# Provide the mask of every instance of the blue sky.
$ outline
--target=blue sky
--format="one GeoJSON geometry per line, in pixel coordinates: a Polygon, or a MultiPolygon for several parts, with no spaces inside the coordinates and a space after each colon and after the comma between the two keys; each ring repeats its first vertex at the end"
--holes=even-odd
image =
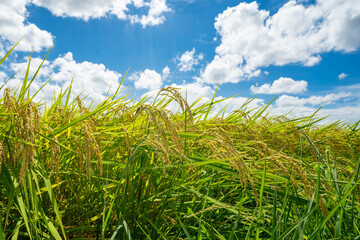
{"type": "MultiPolygon", "coordinates": [[[[219,109],[229,103],[228,111],[235,110],[249,97],[258,96],[249,107],[257,107],[278,96],[271,106],[273,114],[284,114],[292,110],[291,116],[307,116],[325,104],[319,115],[331,115],[330,120],[344,119],[353,122],[360,119],[360,2],[356,0],[283,1],[279,0],[258,1],[208,0],[111,0],[104,1],[6,0],[0,2],[0,57],[23,36],[23,39],[12,56],[0,68],[0,86],[16,71],[24,68],[31,51],[33,51],[32,72],[33,74],[50,47],[54,46],[36,81],[32,87],[34,92],[45,80],[53,79],[40,93],[38,99],[49,98],[74,78],[74,94],[86,93],[95,100],[101,100],[109,89],[112,93],[129,67],[129,72],[124,82],[125,91],[135,97],[156,94],[162,87],[173,86],[185,91],[190,102],[202,96],[202,102],[209,100],[220,81],[220,88],[216,99],[225,98],[236,94],[240,95],[219,105],[219,109]]],[[[24,74],[22,70],[6,85],[13,87],[20,84],[24,74]]]]}

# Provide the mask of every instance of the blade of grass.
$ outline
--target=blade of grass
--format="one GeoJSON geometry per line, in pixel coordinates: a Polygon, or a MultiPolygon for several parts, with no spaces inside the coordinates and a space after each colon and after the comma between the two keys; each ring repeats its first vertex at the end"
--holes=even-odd
{"type": "Polygon", "coordinates": [[[168,239],[165,235],[158,227],[157,225],[156,227],[156,224],[148,218],[146,216],[142,215],[143,218],[148,221],[151,225],[164,240],[167,240],[168,239]]]}
{"type": "Polygon", "coordinates": [[[39,172],[45,184],[51,203],[56,216],[56,218],[61,229],[62,233],[64,239],[68,239],[66,238],[66,234],[62,221],[62,219],[55,195],[53,191],[52,185],[50,179],[47,175],[47,172],[39,162],[35,160],[34,163],[37,167],[39,170],[39,172]]]}
{"type": "Polygon", "coordinates": [[[214,103],[214,101],[215,97],[220,85],[220,82],[219,82],[215,91],[212,98],[210,104],[209,102],[209,106],[205,114],[204,121],[206,121],[211,110],[214,103]]]}
{"type": "Polygon", "coordinates": [[[123,223],[121,223],[115,230],[110,239],[110,240],[114,240],[116,236],[119,231],[123,226],[123,223]]]}
{"type": "Polygon", "coordinates": [[[265,183],[266,175],[266,158],[265,160],[263,172],[263,174],[261,182],[260,195],[259,210],[257,219],[256,230],[256,239],[259,239],[260,227],[260,223],[262,215],[263,205],[263,196],[265,183]]]}
{"type": "Polygon", "coordinates": [[[308,239],[310,240],[314,238],[317,234],[325,225],[331,217],[335,214],[339,207],[341,207],[343,203],[347,200],[348,195],[356,188],[358,183],[360,183],[360,179],[359,178],[351,188],[350,186],[355,178],[356,174],[357,173],[355,173],[349,182],[346,187],[347,189],[340,200],[335,206],[328,214],[314,232],[310,235],[308,239]]]}
{"type": "MultiPolygon", "coordinates": [[[[238,227],[239,219],[240,221],[240,216],[242,205],[243,204],[240,204],[239,207],[237,217],[233,227],[230,235],[229,240],[233,240],[233,239],[235,235],[235,233],[238,227]]],[[[241,200],[240,202],[242,203],[242,202],[244,198],[244,192],[243,190],[241,200]]]]}
{"type": "Polygon", "coordinates": [[[129,159],[129,160],[124,170],[123,171],[121,176],[113,199],[109,207],[107,214],[104,211],[103,214],[103,218],[102,233],[102,237],[104,240],[105,231],[108,221],[110,217],[111,213],[113,207],[117,196],[120,189],[121,183],[124,177],[126,172],[130,165],[134,156],[138,149],[141,145],[148,137],[150,134],[149,132],[149,134],[145,136],[135,148],[129,159]]]}
{"type": "Polygon", "coordinates": [[[273,208],[272,223],[271,231],[273,234],[271,237],[271,239],[275,239],[277,235],[277,231],[276,227],[277,223],[277,185],[276,183],[274,190],[273,208]]]}
{"type": "Polygon", "coordinates": [[[186,227],[183,223],[178,215],[176,215],[179,222],[182,228],[186,235],[188,240],[192,240],[192,238],[189,232],[186,227]]]}
{"type": "Polygon", "coordinates": [[[209,194],[210,190],[211,183],[211,179],[209,179],[208,182],[206,194],[203,200],[204,201],[203,204],[200,217],[199,222],[198,232],[198,236],[197,238],[201,240],[202,238],[202,230],[201,232],[202,226],[202,220],[205,207],[207,202],[207,198],[209,194]]]}
{"type": "Polygon", "coordinates": [[[145,235],[147,239],[151,240],[151,238],[147,232],[142,228],[138,221],[134,220],[135,221],[137,225],[145,235]]]}
{"type": "Polygon", "coordinates": [[[1,220],[0,222],[0,240],[4,240],[5,239],[5,235],[3,231],[2,222],[1,220]]]}
{"type": "Polygon", "coordinates": [[[2,64],[11,53],[20,42],[22,39],[22,38],[10,49],[0,61],[0,66],[2,64]]]}
{"type": "Polygon", "coordinates": [[[285,231],[276,239],[281,240],[285,239],[293,230],[294,230],[305,220],[316,210],[318,209],[318,206],[316,206],[312,209],[306,214],[295,224],[293,226],[289,228],[285,231]]]}
{"type": "Polygon", "coordinates": [[[32,54],[32,52],[31,52],[28,62],[27,68],[26,70],[24,79],[22,84],[21,89],[19,93],[19,95],[17,99],[18,100],[18,104],[24,101],[25,94],[26,94],[28,78],[29,76],[30,66],[32,54]]]}

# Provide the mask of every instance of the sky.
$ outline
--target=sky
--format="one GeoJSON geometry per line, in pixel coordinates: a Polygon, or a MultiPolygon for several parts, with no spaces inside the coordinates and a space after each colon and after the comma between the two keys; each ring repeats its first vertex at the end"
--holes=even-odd
{"type": "Polygon", "coordinates": [[[227,112],[238,109],[248,98],[256,98],[249,104],[249,108],[261,106],[276,98],[269,107],[271,114],[286,114],[290,117],[302,117],[310,115],[322,106],[318,116],[329,116],[328,121],[342,120],[353,122],[360,120],[360,0],[289,0],[246,1],[224,0],[76,0],[0,0],[0,59],[18,41],[22,39],[11,55],[0,67],[0,87],[6,82],[6,87],[17,87],[22,82],[29,57],[32,51],[30,75],[34,74],[48,51],[52,48],[31,88],[34,93],[47,81],[51,79],[37,96],[37,100],[50,99],[62,88],[67,87],[73,80],[73,95],[82,94],[96,101],[102,101],[108,93],[113,94],[124,76],[123,94],[131,93],[131,98],[139,99],[143,96],[155,96],[161,88],[169,86],[178,88],[190,103],[201,97],[201,103],[211,100],[218,85],[216,101],[236,95],[219,103],[214,110],[220,110],[227,105],[227,112]],[[15,73],[11,81],[6,80],[15,73]]]}

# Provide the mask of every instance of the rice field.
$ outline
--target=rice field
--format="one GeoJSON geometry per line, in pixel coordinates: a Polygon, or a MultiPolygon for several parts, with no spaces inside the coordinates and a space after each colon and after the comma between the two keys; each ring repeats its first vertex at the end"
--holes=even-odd
{"type": "MultiPolygon", "coordinates": [[[[34,102],[35,93],[30,95],[30,86],[36,75],[30,78],[28,68],[22,85],[17,89],[10,89],[0,86],[4,96],[0,99],[0,239],[360,239],[360,144],[359,121],[353,124],[340,122],[324,125],[315,114],[310,117],[289,119],[285,116],[273,116],[265,113],[270,103],[258,109],[249,109],[247,105],[251,99],[237,110],[226,115],[224,110],[214,114],[213,106],[219,102],[213,100],[204,104],[188,103],[175,88],[161,89],[155,102],[144,98],[138,101],[130,100],[119,91],[98,104],[91,104],[81,97],[71,98],[71,86],[64,90],[51,102],[34,102]],[[169,111],[167,106],[176,103],[179,107],[179,112],[169,111]]],[[[0,62],[4,61],[10,51],[0,62]]]]}

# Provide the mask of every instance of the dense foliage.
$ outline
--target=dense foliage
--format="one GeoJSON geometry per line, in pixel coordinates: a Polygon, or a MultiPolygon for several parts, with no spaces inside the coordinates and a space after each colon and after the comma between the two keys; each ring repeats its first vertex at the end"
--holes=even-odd
{"type": "Polygon", "coordinates": [[[321,121],[313,116],[291,120],[283,116],[274,117],[265,114],[266,106],[253,110],[247,108],[248,102],[230,114],[213,113],[212,108],[216,101],[189,106],[176,89],[167,88],[160,91],[156,101],[150,101],[145,98],[138,101],[130,101],[118,92],[97,105],[89,105],[81,97],[71,99],[71,86],[58,95],[50,104],[43,101],[35,104],[28,88],[36,75],[30,79],[27,71],[22,85],[17,91],[13,89],[1,89],[4,93],[0,103],[0,238],[64,239],[69,238],[153,239],[252,239],[257,238],[284,239],[353,239],[360,235],[360,180],[359,173],[360,153],[359,122],[352,125],[338,122],[326,125],[317,124],[321,121]],[[179,111],[174,113],[165,108],[170,104],[178,103],[179,111]]]}

